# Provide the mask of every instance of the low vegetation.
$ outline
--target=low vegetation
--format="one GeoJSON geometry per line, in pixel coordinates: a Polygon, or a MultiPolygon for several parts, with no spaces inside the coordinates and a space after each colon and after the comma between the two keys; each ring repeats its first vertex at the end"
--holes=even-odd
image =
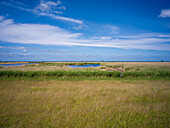
{"type": "Polygon", "coordinates": [[[118,77],[125,78],[144,77],[149,78],[153,77],[166,78],[170,78],[170,63],[166,62],[148,63],[127,63],[121,62],[123,63],[105,62],[98,63],[94,62],[65,62],[61,63],[53,62],[39,62],[39,64],[37,65],[30,65],[11,67],[6,67],[0,68],[0,76],[3,77],[103,77],[120,78],[118,77]],[[84,65],[86,64],[101,64],[102,66],[95,68],[77,68],[73,69],[69,67],[66,66],[69,65],[84,65]]]}
{"type": "Polygon", "coordinates": [[[83,71],[62,71],[58,70],[60,71],[0,71],[0,77],[41,77],[45,76],[52,77],[63,77],[65,76],[70,77],[68,76],[73,77],[96,77],[100,76],[107,77],[120,77],[120,72],[116,71],[112,72],[104,71],[97,70],[99,71],[89,71],[91,70],[83,71]]]}
{"type": "MultiPolygon", "coordinates": [[[[170,63],[163,62],[161,63],[128,63],[100,62],[102,66],[95,68],[77,68],[73,69],[66,66],[72,64],[78,65],[79,62],[57,63],[43,62],[37,65],[30,65],[11,67],[0,67],[0,127],[5,128],[82,128],[88,127],[97,128],[104,128],[102,127],[112,128],[168,128],[170,118],[169,116],[170,110],[169,106],[170,102],[170,63]]],[[[79,63],[81,65],[86,63],[79,63]]]]}
{"type": "Polygon", "coordinates": [[[104,71],[96,70],[98,71],[88,70],[84,71],[72,70],[67,70],[69,71],[63,70],[59,70],[55,71],[0,71],[0,77],[7,77],[5,78],[14,77],[87,77],[88,80],[88,77],[103,77],[120,78],[121,76],[122,80],[124,78],[135,78],[139,77],[152,78],[170,78],[170,71],[127,71],[122,74],[121,72],[117,71],[104,71]]]}
{"type": "Polygon", "coordinates": [[[118,80],[82,81],[58,81],[54,80],[50,81],[34,81],[28,80],[24,81],[2,80],[0,82],[0,127],[5,128],[9,127],[12,128],[43,128],[52,127],[64,128],[66,127],[70,128],[75,127],[80,128],[89,127],[104,128],[102,127],[113,128],[135,128],[133,127],[142,128],[168,128],[170,119],[169,115],[170,109],[169,110],[170,98],[170,82],[162,80],[163,81],[133,80],[118,80]]]}

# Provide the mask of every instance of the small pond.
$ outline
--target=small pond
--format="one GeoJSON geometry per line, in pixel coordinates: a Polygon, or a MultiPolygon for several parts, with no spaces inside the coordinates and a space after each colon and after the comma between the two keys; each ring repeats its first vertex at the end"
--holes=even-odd
{"type": "Polygon", "coordinates": [[[83,68],[94,67],[98,67],[102,65],[98,64],[87,64],[85,65],[68,65],[68,67],[75,68],[83,68]]]}
{"type": "Polygon", "coordinates": [[[16,63],[12,64],[0,64],[0,66],[6,66],[4,67],[9,66],[19,66],[26,65],[39,64],[37,63],[16,63]]]}

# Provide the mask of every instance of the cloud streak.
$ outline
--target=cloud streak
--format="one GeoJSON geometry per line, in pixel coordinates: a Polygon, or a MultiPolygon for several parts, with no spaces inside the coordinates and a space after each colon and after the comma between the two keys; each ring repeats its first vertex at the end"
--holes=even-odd
{"type": "Polygon", "coordinates": [[[7,49],[14,49],[25,50],[27,48],[23,47],[12,47],[0,46],[1,50],[2,48],[7,49]]]}
{"type": "Polygon", "coordinates": [[[44,16],[48,16],[54,19],[57,19],[71,22],[80,24],[85,26],[87,25],[84,25],[82,20],[78,20],[71,18],[60,16],[55,15],[53,14],[43,13],[39,13],[39,15],[44,16]]]}
{"type": "Polygon", "coordinates": [[[164,34],[147,34],[143,35],[127,36],[121,36],[113,37],[109,36],[93,37],[86,38],[82,33],[74,33],[55,26],[50,25],[38,24],[30,24],[16,23],[11,19],[5,19],[1,15],[0,20],[0,40],[4,42],[18,43],[31,44],[52,45],[57,45],[78,46],[83,46],[104,47],[110,47],[128,49],[139,49],[160,50],[170,50],[170,43],[169,45],[170,39],[170,35],[164,34]]]}
{"type": "Polygon", "coordinates": [[[3,41],[19,43],[24,43],[31,44],[29,43],[36,44],[57,44],[63,45],[66,44],[71,44],[71,41],[82,34],[80,33],[72,33],[70,32],[55,26],[48,25],[34,24],[25,24],[19,23],[21,24],[15,24],[12,19],[9,19],[5,20],[1,17],[2,20],[0,22],[0,40],[3,41]]]}

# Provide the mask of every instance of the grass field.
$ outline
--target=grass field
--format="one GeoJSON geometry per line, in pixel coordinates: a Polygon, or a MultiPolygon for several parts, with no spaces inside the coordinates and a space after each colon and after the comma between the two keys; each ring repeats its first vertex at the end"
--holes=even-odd
{"type": "Polygon", "coordinates": [[[58,63],[48,64],[41,64],[34,66],[2,67],[0,69],[0,127],[5,128],[56,128],[54,127],[63,128],[104,128],[102,127],[111,128],[166,128],[170,127],[170,110],[169,106],[170,102],[170,63],[127,63],[101,62],[102,66],[98,68],[76,69],[72,69],[65,66],[65,64],[58,63]],[[123,77],[120,79],[120,71],[123,71],[123,77]],[[110,72],[106,71],[108,70],[113,70],[110,72]]]}
{"type": "Polygon", "coordinates": [[[120,81],[116,80],[84,81],[57,81],[53,80],[49,81],[16,81],[0,80],[0,127],[26,128],[37,127],[41,127],[45,128],[50,127],[77,127],[81,128],[86,127],[98,127],[119,128],[132,127],[165,128],[169,127],[169,116],[170,108],[169,110],[170,96],[170,81],[159,81],[137,80],[130,81],[124,80],[120,81]]]}

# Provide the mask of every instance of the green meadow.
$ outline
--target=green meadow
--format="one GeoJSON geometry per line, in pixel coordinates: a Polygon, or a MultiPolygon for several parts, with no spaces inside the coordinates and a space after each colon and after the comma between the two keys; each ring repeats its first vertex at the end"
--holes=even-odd
{"type": "MultiPolygon", "coordinates": [[[[100,62],[101,66],[96,68],[77,68],[73,69],[66,66],[71,63],[47,63],[43,62],[36,65],[30,65],[11,67],[0,67],[0,127],[5,128],[82,128],[135,128],[133,127],[142,128],[166,128],[170,127],[169,120],[170,122],[170,115],[169,117],[170,110],[169,106],[170,102],[170,63],[166,62],[139,63],[115,62],[100,62]]],[[[82,65],[85,63],[72,62],[71,64],[82,65]]]]}

